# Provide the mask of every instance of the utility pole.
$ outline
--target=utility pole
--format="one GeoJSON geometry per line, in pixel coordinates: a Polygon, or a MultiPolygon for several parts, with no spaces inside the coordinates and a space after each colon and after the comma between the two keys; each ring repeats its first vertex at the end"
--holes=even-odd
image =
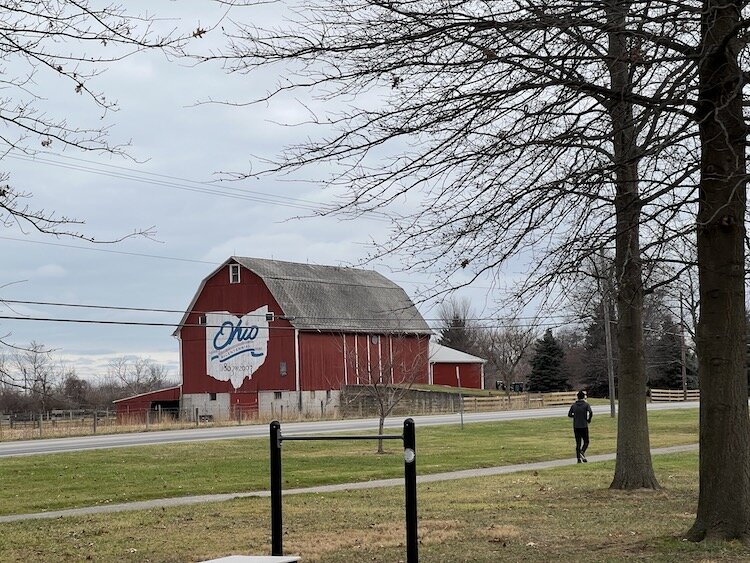
{"type": "Polygon", "coordinates": [[[682,294],[680,294],[680,331],[681,353],[681,371],[683,395],[683,401],[687,401],[687,385],[686,362],[685,332],[684,318],[683,313],[683,301],[682,294]]]}
{"type": "MultiPolygon", "coordinates": [[[[592,263],[595,270],[598,289],[602,297],[602,304],[604,321],[605,343],[607,362],[608,384],[610,404],[610,414],[613,419],[616,415],[615,398],[614,364],[611,329],[610,308],[609,275],[605,276],[601,273],[596,261],[592,258],[592,263]],[[605,284],[602,286],[602,278],[605,278],[605,284]]],[[[602,246],[599,251],[599,255],[601,260],[601,266],[605,272],[609,272],[609,268],[605,267],[606,261],[606,257],[602,246]]]]}
{"type": "Polygon", "coordinates": [[[455,370],[456,374],[458,388],[459,398],[460,419],[461,423],[461,430],[465,429],[464,428],[464,401],[461,389],[461,382],[460,377],[459,366],[456,366],[455,370]]]}
{"type": "Polygon", "coordinates": [[[608,382],[610,403],[611,416],[613,419],[616,415],[615,408],[615,394],[614,371],[613,351],[612,347],[611,326],[609,304],[609,292],[605,289],[603,303],[603,312],[605,328],[605,341],[607,361],[608,382]]]}

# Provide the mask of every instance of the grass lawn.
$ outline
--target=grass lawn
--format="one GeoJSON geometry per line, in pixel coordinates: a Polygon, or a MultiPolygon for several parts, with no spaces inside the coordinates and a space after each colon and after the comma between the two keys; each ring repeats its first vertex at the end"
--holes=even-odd
{"type": "MultiPolygon", "coordinates": [[[[697,453],[688,453],[654,457],[655,470],[664,490],[653,492],[624,492],[607,490],[613,474],[613,462],[569,466],[552,470],[420,485],[418,493],[421,562],[571,561],[608,562],[633,560],[699,562],[750,560],[750,550],[738,543],[694,544],[682,540],[682,535],[692,523],[697,495],[697,453]]],[[[231,554],[270,554],[269,499],[254,499],[116,514],[4,524],[0,532],[0,558],[4,561],[196,561],[231,554]]],[[[285,553],[300,553],[303,562],[371,562],[392,563],[405,560],[402,486],[383,489],[318,495],[287,496],[284,500],[285,553]]]]}
{"type": "MultiPolygon", "coordinates": [[[[0,459],[0,514],[16,514],[158,498],[267,489],[269,481],[268,439],[233,440],[149,446],[0,459]]],[[[570,422],[566,417],[535,420],[466,424],[463,431],[456,425],[417,428],[418,473],[422,474],[574,457],[574,442],[570,422]]],[[[397,477],[404,475],[399,442],[386,442],[386,449],[394,455],[376,455],[374,442],[285,442],[282,449],[284,488],[397,477]]],[[[652,447],[697,443],[697,410],[655,411],[649,415],[652,447]]],[[[596,416],[592,424],[590,455],[615,451],[616,422],[608,416],[596,416]]]]}

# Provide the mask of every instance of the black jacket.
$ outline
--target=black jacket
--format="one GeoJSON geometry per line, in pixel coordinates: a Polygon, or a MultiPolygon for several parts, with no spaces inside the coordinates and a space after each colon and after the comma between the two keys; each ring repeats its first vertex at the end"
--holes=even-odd
{"type": "Polygon", "coordinates": [[[581,399],[575,402],[570,408],[568,415],[568,417],[573,418],[573,424],[574,428],[586,428],[590,422],[593,416],[592,410],[589,404],[585,400],[581,399]]]}

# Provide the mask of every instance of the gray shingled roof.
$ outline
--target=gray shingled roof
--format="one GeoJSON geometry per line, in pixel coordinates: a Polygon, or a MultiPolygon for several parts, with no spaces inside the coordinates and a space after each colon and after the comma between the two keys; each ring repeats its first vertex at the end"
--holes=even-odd
{"type": "Polygon", "coordinates": [[[301,330],[364,332],[430,333],[430,329],[410,299],[402,288],[375,271],[332,266],[326,266],[232,256],[233,260],[262,278],[272,294],[294,326],[301,330]]]}

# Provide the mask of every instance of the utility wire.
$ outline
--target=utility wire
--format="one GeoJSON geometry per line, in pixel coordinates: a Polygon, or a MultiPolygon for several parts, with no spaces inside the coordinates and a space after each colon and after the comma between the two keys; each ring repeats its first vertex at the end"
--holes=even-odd
{"type": "MultiPolygon", "coordinates": [[[[57,302],[7,299],[0,299],[0,303],[20,305],[52,306],[57,307],[83,308],[122,311],[129,311],[155,313],[183,314],[190,313],[202,314],[213,313],[218,311],[204,311],[194,310],[188,311],[181,309],[171,309],[102,305],[57,302]]],[[[325,321],[383,321],[382,317],[378,318],[356,317],[327,317],[294,315],[298,319],[325,321]]],[[[548,315],[545,319],[559,319],[572,322],[580,320],[578,316],[571,314],[548,315]]],[[[464,319],[469,322],[492,322],[502,320],[494,317],[478,317],[464,319]]],[[[442,318],[422,318],[427,322],[445,322],[442,318]]],[[[533,320],[538,317],[514,317],[514,320],[533,320]]],[[[461,327],[469,330],[474,327],[461,327]]]]}
{"type": "Polygon", "coordinates": [[[86,247],[77,245],[25,239],[14,237],[0,236],[0,240],[5,240],[24,243],[42,245],[105,253],[157,259],[162,260],[207,264],[215,266],[219,266],[219,263],[201,260],[168,256],[115,250],[111,249],[95,247],[86,247]]]}
{"type": "MultiPolygon", "coordinates": [[[[0,316],[0,320],[17,321],[26,321],[106,325],[136,326],[151,327],[168,327],[177,329],[183,327],[199,327],[222,328],[220,325],[190,324],[140,321],[123,321],[88,319],[42,317],[25,316],[0,316]]],[[[343,332],[348,331],[361,332],[361,326],[348,325],[344,322],[334,327],[327,327],[332,332],[343,332]]],[[[577,321],[570,322],[542,323],[534,325],[541,327],[559,327],[577,323],[577,321]]],[[[424,330],[424,326],[416,327],[400,326],[397,332],[420,332],[424,330]]],[[[479,325],[474,329],[507,328],[514,325],[479,325]]],[[[393,327],[380,327],[374,326],[367,330],[374,332],[381,330],[388,333],[393,327]]],[[[295,327],[272,326],[273,330],[296,330],[295,327]]],[[[346,321],[381,321],[384,319],[340,319],[346,321]]]]}
{"type": "MultiPolygon", "coordinates": [[[[8,157],[18,160],[89,173],[172,189],[272,205],[276,205],[318,214],[338,213],[338,206],[331,204],[321,204],[308,200],[224,185],[220,189],[212,182],[204,182],[162,174],[142,171],[131,168],[103,163],[98,163],[83,159],[46,152],[45,154],[84,163],[86,165],[62,162],[36,155],[9,153],[8,157]]],[[[373,210],[363,212],[375,220],[390,222],[391,217],[382,211],[373,210]]]]}
{"type": "MultiPolygon", "coordinates": [[[[84,246],[35,240],[15,237],[0,236],[0,240],[50,246],[80,250],[148,258],[160,260],[205,264],[217,266],[224,262],[216,262],[163,255],[157,255],[144,253],[121,251],[105,248],[84,246]]],[[[417,286],[426,284],[426,282],[406,280],[398,280],[394,279],[393,282],[401,284],[413,285],[417,286]]],[[[471,288],[490,290],[494,288],[487,286],[480,286],[472,285],[471,288]]]]}

